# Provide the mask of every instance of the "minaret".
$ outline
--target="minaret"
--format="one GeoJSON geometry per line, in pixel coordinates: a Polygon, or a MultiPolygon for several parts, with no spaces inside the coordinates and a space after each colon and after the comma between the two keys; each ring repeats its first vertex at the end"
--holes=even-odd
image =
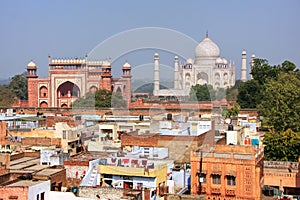
{"type": "Polygon", "coordinates": [[[126,61],[127,62],[123,65],[122,69],[123,73],[122,78],[124,81],[124,87],[123,85],[124,90],[123,92],[123,96],[126,101],[128,106],[129,106],[129,105],[131,101],[131,65],[126,61]]]}
{"type": "Polygon", "coordinates": [[[158,53],[155,53],[154,56],[154,89],[153,94],[154,96],[158,96],[159,88],[159,57],[158,53]]]}
{"type": "Polygon", "coordinates": [[[27,75],[28,99],[28,106],[31,107],[39,107],[38,98],[38,86],[37,79],[38,77],[37,72],[37,68],[36,64],[32,61],[30,61],[27,66],[27,75]]]}
{"type": "Polygon", "coordinates": [[[246,51],[243,51],[242,54],[242,61],[241,76],[241,80],[242,82],[246,82],[247,80],[247,75],[246,60],[246,51]]]}
{"type": "MultiPolygon", "coordinates": [[[[252,73],[252,71],[254,64],[255,54],[252,54],[251,59],[251,73],[252,73]]],[[[252,74],[251,75],[251,79],[253,79],[253,78],[252,74]]]]}
{"type": "Polygon", "coordinates": [[[179,75],[179,69],[178,56],[175,56],[174,59],[174,89],[179,89],[179,79],[178,81],[179,75]]]}

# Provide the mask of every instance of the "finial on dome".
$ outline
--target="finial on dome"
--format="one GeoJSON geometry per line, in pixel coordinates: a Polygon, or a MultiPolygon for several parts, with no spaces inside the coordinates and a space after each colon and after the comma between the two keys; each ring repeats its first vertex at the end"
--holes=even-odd
{"type": "Polygon", "coordinates": [[[206,38],[208,38],[208,31],[206,31],[206,38]]]}

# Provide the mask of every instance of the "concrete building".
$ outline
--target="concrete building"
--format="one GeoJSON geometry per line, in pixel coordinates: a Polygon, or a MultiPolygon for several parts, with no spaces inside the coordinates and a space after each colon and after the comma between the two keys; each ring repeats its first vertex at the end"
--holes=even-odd
{"type": "Polygon", "coordinates": [[[220,198],[231,199],[254,199],[258,200],[261,199],[261,190],[263,186],[263,148],[258,149],[253,146],[236,146],[216,145],[212,148],[203,148],[193,152],[191,155],[191,194],[205,194],[207,199],[216,199],[220,198]]]}
{"type": "Polygon", "coordinates": [[[15,199],[22,200],[31,200],[36,199],[45,200],[50,199],[50,181],[46,181],[26,180],[21,180],[14,183],[4,186],[0,186],[0,190],[1,198],[5,200],[15,199]]]}
{"type": "Polygon", "coordinates": [[[273,161],[264,161],[264,184],[265,186],[269,186],[280,190],[285,194],[290,195],[300,195],[300,167],[299,162],[295,162],[273,161]]]}
{"type": "Polygon", "coordinates": [[[49,55],[49,77],[45,78],[38,78],[37,67],[33,61],[29,62],[27,66],[28,90],[28,107],[69,107],[77,98],[82,97],[89,91],[93,92],[99,89],[104,89],[110,91],[121,93],[125,100],[130,104],[131,98],[131,67],[129,63],[125,63],[122,68],[123,74],[121,78],[112,78],[111,69],[111,63],[108,61],[89,61],[87,56],[83,59],[52,59],[49,55]]]}

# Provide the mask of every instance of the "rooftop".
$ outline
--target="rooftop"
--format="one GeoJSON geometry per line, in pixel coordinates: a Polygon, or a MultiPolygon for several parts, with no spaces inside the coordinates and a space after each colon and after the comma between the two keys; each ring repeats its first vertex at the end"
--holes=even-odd
{"type": "Polygon", "coordinates": [[[33,186],[44,182],[46,181],[32,180],[21,180],[19,181],[18,181],[14,183],[7,185],[7,186],[22,187],[26,187],[33,186]]]}

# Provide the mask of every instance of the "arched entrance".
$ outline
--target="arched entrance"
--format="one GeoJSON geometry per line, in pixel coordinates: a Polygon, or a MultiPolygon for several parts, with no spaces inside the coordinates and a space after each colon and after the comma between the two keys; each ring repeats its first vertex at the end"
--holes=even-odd
{"type": "Polygon", "coordinates": [[[57,103],[58,107],[70,107],[70,106],[73,101],[74,100],[80,97],[80,91],[79,87],[75,84],[69,81],[66,81],[57,88],[57,103]]]}
{"type": "Polygon", "coordinates": [[[48,103],[44,101],[40,103],[40,107],[43,108],[44,108],[48,107],[48,103]]]}

